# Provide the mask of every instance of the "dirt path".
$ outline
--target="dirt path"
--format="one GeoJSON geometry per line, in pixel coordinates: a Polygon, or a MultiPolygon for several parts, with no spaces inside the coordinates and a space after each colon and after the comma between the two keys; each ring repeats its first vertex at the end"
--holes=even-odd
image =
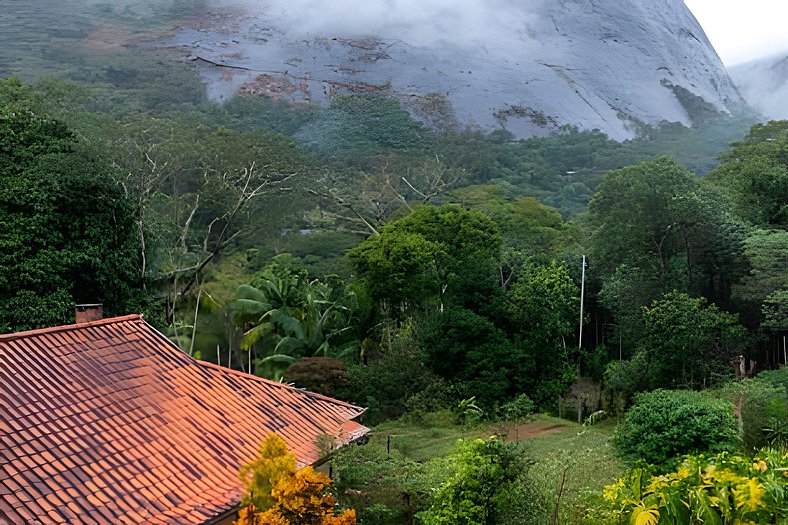
{"type": "Polygon", "coordinates": [[[535,423],[511,424],[506,426],[504,430],[507,441],[512,442],[526,440],[549,434],[556,433],[571,427],[569,425],[549,423],[535,423]]]}

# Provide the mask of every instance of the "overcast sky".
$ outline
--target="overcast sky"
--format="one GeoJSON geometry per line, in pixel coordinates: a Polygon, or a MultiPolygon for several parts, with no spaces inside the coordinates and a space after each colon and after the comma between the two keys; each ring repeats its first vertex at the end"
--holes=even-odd
{"type": "Polygon", "coordinates": [[[782,52],[788,51],[788,0],[684,0],[686,4],[697,18],[725,65],[729,66],[782,52]]]}

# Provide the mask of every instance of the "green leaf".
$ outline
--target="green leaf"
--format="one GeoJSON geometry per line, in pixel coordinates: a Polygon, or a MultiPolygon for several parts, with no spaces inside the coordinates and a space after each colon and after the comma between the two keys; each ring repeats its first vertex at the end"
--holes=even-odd
{"type": "Polygon", "coordinates": [[[642,507],[636,507],[633,512],[630,518],[630,525],[656,525],[659,521],[660,514],[658,510],[654,509],[649,509],[642,507]]]}
{"type": "Polygon", "coordinates": [[[269,334],[274,332],[274,324],[267,322],[255,326],[245,333],[241,342],[241,349],[248,350],[255,344],[269,334]]]}
{"type": "Polygon", "coordinates": [[[251,299],[236,299],[230,303],[230,308],[243,316],[261,316],[272,308],[270,304],[251,299]]]}
{"type": "Polygon", "coordinates": [[[285,354],[290,355],[294,353],[303,349],[305,345],[303,341],[299,339],[292,337],[287,337],[282,338],[275,348],[275,352],[279,354],[285,354]]]}
{"type": "Polygon", "coordinates": [[[236,291],[236,300],[244,300],[253,301],[259,303],[267,303],[267,296],[260,290],[252,286],[243,284],[244,285],[240,285],[236,291]]]}
{"type": "Polygon", "coordinates": [[[275,355],[268,356],[259,360],[259,362],[264,363],[270,363],[291,364],[298,360],[297,358],[287,355],[277,354],[273,354],[275,355]]]}
{"type": "Polygon", "coordinates": [[[304,338],[304,332],[299,320],[278,310],[273,310],[270,315],[271,321],[279,326],[284,334],[294,337],[302,339],[304,338]]]}

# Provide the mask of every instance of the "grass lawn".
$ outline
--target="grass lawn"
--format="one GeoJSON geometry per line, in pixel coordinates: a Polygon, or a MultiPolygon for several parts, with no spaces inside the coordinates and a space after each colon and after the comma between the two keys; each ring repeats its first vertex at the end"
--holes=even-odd
{"type": "Polygon", "coordinates": [[[624,466],[612,453],[610,438],[615,427],[615,421],[603,421],[587,428],[565,420],[541,415],[526,423],[495,423],[469,428],[456,424],[454,416],[448,412],[425,415],[422,420],[403,419],[376,426],[368,444],[343,451],[335,457],[335,468],[340,478],[337,487],[348,496],[343,502],[360,510],[361,524],[408,524],[414,512],[428,506],[435,489],[446,479],[451,467],[449,457],[454,451],[457,440],[498,435],[509,439],[526,438],[528,455],[535,461],[530,475],[544,492],[551,514],[558,508],[558,524],[582,523],[587,507],[600,500],[602,487],[615,481],[624,471],[624,466]]]}
{"type": "Polygon", "coordinates": [[[495,434],[495,429],[490,425],[486,425],[475,428],[468,428],[456,424],[454,415],[448,412],[441,412],[424,416],[424,421],[414,421],[403,419],[384,423],[374,428],[372,440],[382,443],[390,442],[391,449],[397,451],[413,461],[421,463],[439,457],[448,455],[452,453],[458,440],[481,437],[487,438],[495,434]]]}
{"type": "Polygon", "coordinates": [[[557,504],[559,509],[557,523],[564,524],[585,523],[588,506],[601,502],[602,487],[615,481],[626,471],[624,464],[615,456],[610,441],[617,422],[610,420],[601,422],[585,428],[578,424],[541,416],[539,420],[558,421],[567,424],[568,428],[558,432],[529,439],[529,454],[536,462],[532,469],[532,477],[548,492],[554,511],[557,504]]]}

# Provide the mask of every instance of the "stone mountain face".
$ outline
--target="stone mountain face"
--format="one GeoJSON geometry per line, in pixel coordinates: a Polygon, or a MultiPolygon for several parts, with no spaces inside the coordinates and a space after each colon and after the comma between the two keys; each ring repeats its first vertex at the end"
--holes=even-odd
{"type": "Polygon", "coordinates": [[[349,0],[272,0],[259,6],[230,5],[195,24],[181,27],[166,44],[183,48],[200,69],[214,98],[231,96],[237,90],[293,100],[328,103],[333,95],[344,93],[377,93],[400,100],[416,117],[437,128],[477,126],[487,131],[503,127],[520,137],[545,134],[567,123],[585,129],[598,128],[619,141],[634,136],[637,122],[677,121],[689,126],[713,114],[736,112],[744,103],[705,34],[682,0],[467,0],[467,4],[439,0],[369,0],[366,4],[349,0]]]}
{"type": "Polygon", "coordinates": [[[729,68],[731,76],[748,103],[769,119],[788,119],[788,51],[769,58],[749,62],[739,65],[729,68]]]}

